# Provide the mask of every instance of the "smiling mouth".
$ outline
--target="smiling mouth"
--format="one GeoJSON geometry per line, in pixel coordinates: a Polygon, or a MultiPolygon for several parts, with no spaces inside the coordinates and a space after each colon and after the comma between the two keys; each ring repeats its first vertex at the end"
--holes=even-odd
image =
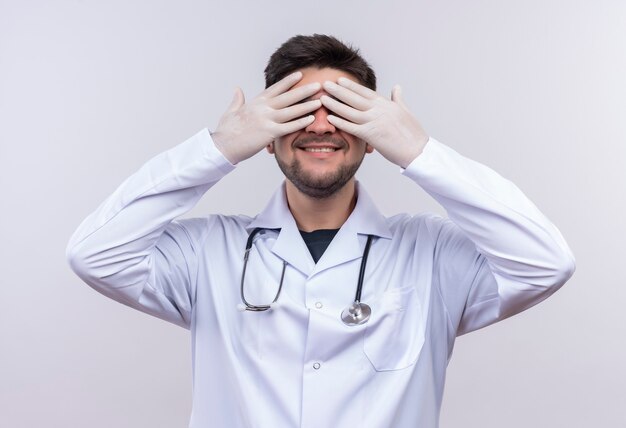
{"type": "Polygon", "coordinates": [[[311,135],[300,138],[293,142],[293,147],[310,153],[333,153],[347,148],[347,144],[346,141],[338,136],[320,135],[311,135]]]}
{"type": "Polygon", "coordinates": [[[328,147],[306,147],[301,149],[307,152],[318,153],[327,153],[334,152],[338,150],[338,148],[328,147]]]}

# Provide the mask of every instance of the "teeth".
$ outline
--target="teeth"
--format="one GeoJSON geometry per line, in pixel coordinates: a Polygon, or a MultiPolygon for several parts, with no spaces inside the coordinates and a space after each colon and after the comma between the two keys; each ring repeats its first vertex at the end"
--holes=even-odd
{"type": "Polygon", "coordinates": [[[329,152],[333,152],[337,150],[338,149],[327,147],[323,148],[305,148],[304,150],[308,152],[316,152],[320,153],[329,152]]]}

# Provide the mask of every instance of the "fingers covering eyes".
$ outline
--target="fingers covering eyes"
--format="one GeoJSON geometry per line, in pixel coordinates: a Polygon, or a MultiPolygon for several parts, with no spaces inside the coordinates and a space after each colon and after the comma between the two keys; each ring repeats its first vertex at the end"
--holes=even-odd
{"type": "Polygon", "coordinates": [[[279,109],[287,107],[300,102],[318,92],[321,86],[317,81],[288,91],[277,96],[270,100],[269,104],[272,108],[279,109]]]}
{"type": "Polygon", "coordinates": [[[374,99],[379,95],[375,91],[349,79],[345,77],[340,77],[338,80],[338,84],[358,94],[367,99],[374,99]]]}
{"type": "MultiPolygon", "coordinates": [[[[335,83],[327,81],[323,85],[325,90],[339,100],[348,105],[358,110],[364,111],[369,109],[371,106],[371,100],[366,98],[349,88],[341,86],[335,83]]],[[[344,78],[339,80],[343,82],[344,78]]],[[[346,81],[351,82],[347,78],[346,81]]],[[[355,85],[361,86],[355,83],[355,85]]],[[[363,87],[361,88],[368,89],[363,87]]]]}
{"type": "Polygon", "coordinates": [[[314,118],[311,114],[293,121],[280,124],[277,125],[280,131],[280,135],[284,135],[298,131],[304,128],[314,122],[314,118]]]}
{"type": "Polygon", "coordinates": [[[359,124],[364,123],[366,120],[365,114],[364,112],[351,107],[330,97],[326,96],[322,96],[320,99],[322,103],[325,107],[333,112],[337,115],[342,117],[352,122],[359,124]]]}
{"type": "Polygon", "coordinates": [[[317,109],[321,106],[321,101],[317,99],[293,105],[276,111],[275,116],[275,122],[283,123],[300,117],[317,109]]]}
{"type": "Polygon", "coordinates": [[[302,79],[302,72],[298,71],[285,77],[279,81],[267,88],[263,93],[266,97],[271,98],[281,94],[286,91],[302,79]]]}
{"type": "Polygon", "coordinates": [[[356,124],[342,118],[332,115],[328,115],[327,119],[332,125],[348,133],[354,135],[358,137],[359,135],[359,125],[356,124]]]}

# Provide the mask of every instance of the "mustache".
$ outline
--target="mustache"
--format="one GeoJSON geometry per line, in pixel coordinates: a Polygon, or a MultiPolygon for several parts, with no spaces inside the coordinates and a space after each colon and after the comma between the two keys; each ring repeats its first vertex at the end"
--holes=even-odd
{"type": "Polygon", "coordinates": [[[340,148],[345,148],[347,145],[346,141],[343,138],[336,136],[312,135],[314,136],[307,136],[300,138],[296,139],[291,145],[295,148],[299,148],[306,144],[313,143],[330,143],[340,148]]]}

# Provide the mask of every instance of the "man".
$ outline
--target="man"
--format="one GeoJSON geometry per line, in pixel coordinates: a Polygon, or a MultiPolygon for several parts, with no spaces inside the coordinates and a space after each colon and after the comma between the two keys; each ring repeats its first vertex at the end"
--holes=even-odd
{"type": "Polygon", "coordinates": [[[81,224],[68,245],[68,259],[75,272],[96,290],[127,305],[190,329],[193,340],[194,394],[190,427],[437,427],[446,367],[456,337],[518,313],[549,296],[573,274],[575,260],[560,233],[512,183],[429,137],[403,103],[399,87],[394,87],[390,100],[377,94],[374,73],[358,52],[329,36],[294,36],[272,55],[266,70],[266,90],[247,103],[240,89],[212,135],[206,130],[146,163],[81,224]],[[229,171],[264,148],[274,155],[286,178],[263,212],[255,217],[214,215],[198,219],[173,220],[193,207],[203,194],[229,171]],[[429,215],[383,217],[354,176],[365,154],[377,150],[444,206],[450,219],[429,215]]]}

